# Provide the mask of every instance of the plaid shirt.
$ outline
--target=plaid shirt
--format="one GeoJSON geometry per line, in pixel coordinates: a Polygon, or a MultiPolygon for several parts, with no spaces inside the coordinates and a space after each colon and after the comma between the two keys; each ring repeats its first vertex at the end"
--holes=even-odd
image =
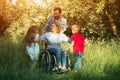
{"type": "MultiPolygon", "coordinates": [[[[50,23],[55,20],[54,16],[53,16],[49,18],[48,19],[44,27],[42,28],[46,31],[49,32],[50,30],[50,23]]],[[[66,31],[67,26],[67,22],[65,18],[63,17],[61,17],[59,21],[59,22],[62,26],[62,32],[66,31]]]]}

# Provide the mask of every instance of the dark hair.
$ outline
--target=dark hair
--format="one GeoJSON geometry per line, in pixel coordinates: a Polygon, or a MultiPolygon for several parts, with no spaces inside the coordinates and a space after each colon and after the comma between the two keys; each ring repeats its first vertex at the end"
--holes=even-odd
{"type": "Polygon", "coordinates": [[[62,9],[60,7],[56,7],[52,10],[54,11],[58,10],[61,14],[62,13],[62,9]]]}
{"type": "Polygon", "coordinates": [[[34,43],[36,32],[38,29],[37,27],[33,25],[34,26],[30,26],[25,37],[23,41],[25,45],[29,45],[30,46],[33,41],[34,43]]]}

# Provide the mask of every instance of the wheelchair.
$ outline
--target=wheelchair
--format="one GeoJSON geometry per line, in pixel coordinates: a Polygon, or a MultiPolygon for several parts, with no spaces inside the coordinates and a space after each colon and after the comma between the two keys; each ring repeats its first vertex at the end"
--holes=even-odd
{"type": "MultiPolygon", "coordinates": [[[[45,43],[45,48],[41,53],[39,57],[38,64],[39,62],[39,69],[40,67],[42,71],[47,73],[56,72],[52,70],[54,69],[57,70],[57,63],[55,55],[54,55],[48,51],[46,47],[47,47],[47,43],[45,43]]],[[[70,71],[70,58],[68,54],[67,54],[66,58],[67,56],[66,60],[67,58],[66,62],[66,65],[67,71],[70,71]]]]}

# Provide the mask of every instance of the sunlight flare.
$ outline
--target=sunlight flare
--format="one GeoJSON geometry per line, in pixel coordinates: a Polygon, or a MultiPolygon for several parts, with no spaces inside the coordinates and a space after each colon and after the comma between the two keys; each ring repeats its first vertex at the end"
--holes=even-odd
{"type": "MultiPolygon", "coordinates": [[[[33,1],[29,0],[26,0],[26,2],[30,3],[34,2],[36,5],[44,7],[44,8],[47,7],[47,6],[44,0],[31,0],[33,1]]],[[[9,2],[13,5],[17,5],[16,4],[18,0],[6,0],[9,2]]],[[[47,4],[48,3],[52,2],[52,0],[47,0],[47,4]]]]}

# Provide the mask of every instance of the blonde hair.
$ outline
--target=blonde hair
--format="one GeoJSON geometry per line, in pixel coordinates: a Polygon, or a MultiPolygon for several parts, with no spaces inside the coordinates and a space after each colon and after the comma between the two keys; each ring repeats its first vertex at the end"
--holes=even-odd
{"type": "Polygon", "coordinates": [[[72,27],[72,30],[77,31],[79,31],[80,27],[81,26],[74,24],[76,25],[72,25],[71,29],[72,27]]]}
{"type": "Polygon", "coordinates": [[[62,25],[58,22],[53,21],[52,23],[51,21],[51,25],[54,24],[55,24],[55,25],[57,28],[57,33],[60,33],[61,31],[62,25]]]}

